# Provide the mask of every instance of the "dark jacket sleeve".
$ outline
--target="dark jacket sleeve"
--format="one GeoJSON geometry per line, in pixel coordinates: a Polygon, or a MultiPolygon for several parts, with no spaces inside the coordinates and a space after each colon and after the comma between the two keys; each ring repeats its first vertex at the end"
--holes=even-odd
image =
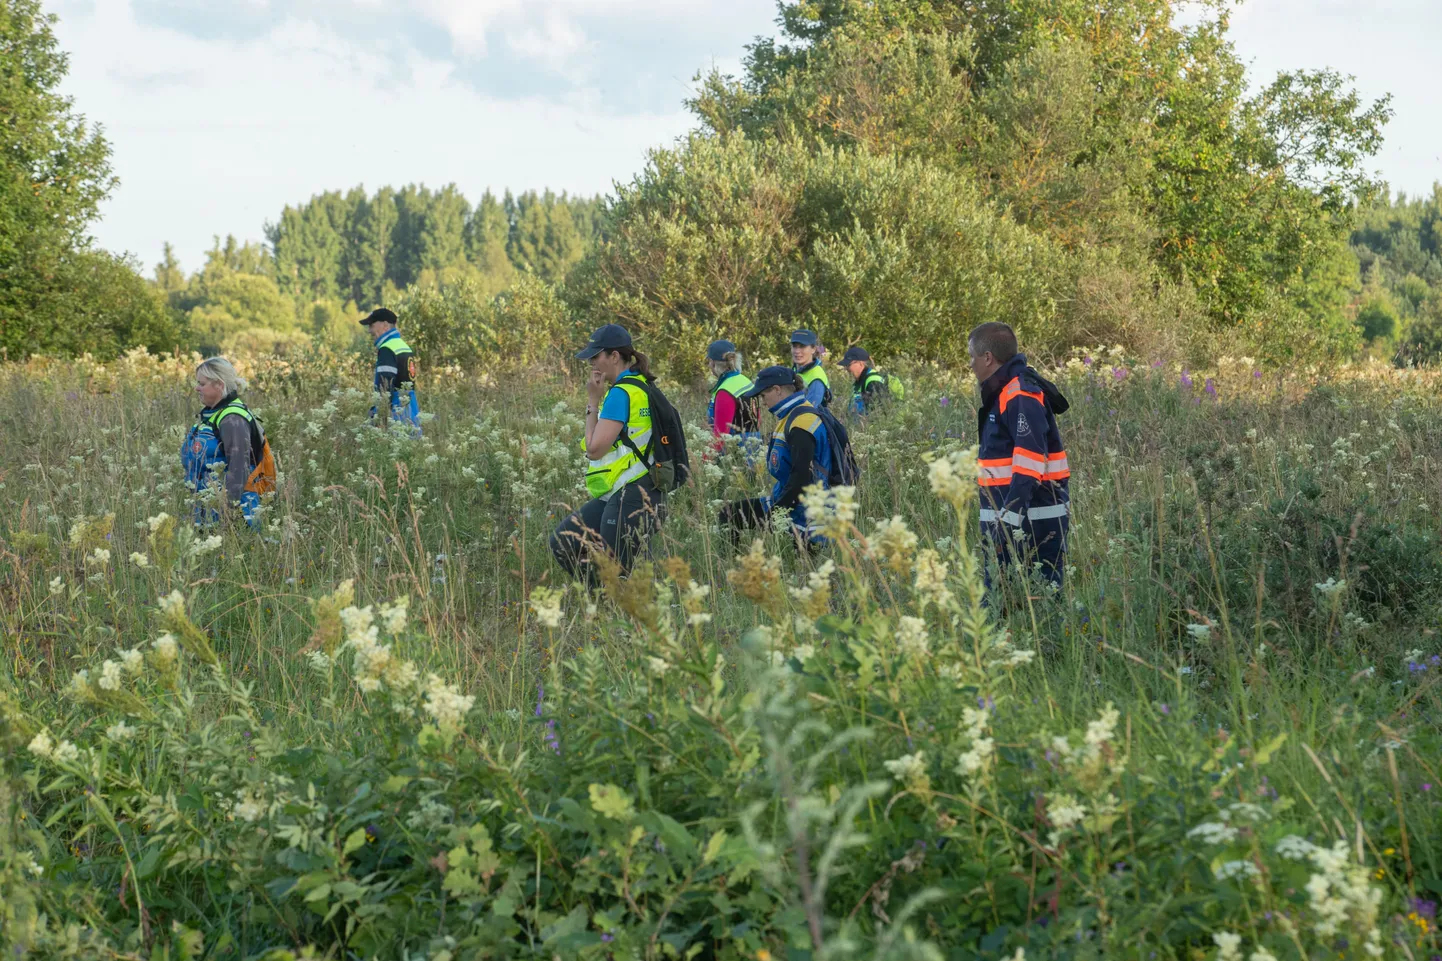
{"type": "Polygon", "coordinates": [[[791,471],[787,483],[774,503],[772,508],[790,509],[798,503],[802,491],[813,483],[813,464],[815,456],[815,437],[810,431],[794,426],[786,435],[786,442],[790,451],[791,471]]]}
{"type": "Polygon", "coordinates": [[[239,501],[252,468],[250,424],[240,415],[232,414],[220,420],[219,431],[227,462],[225,486],[230,501],[234,503],[239,501]]]}

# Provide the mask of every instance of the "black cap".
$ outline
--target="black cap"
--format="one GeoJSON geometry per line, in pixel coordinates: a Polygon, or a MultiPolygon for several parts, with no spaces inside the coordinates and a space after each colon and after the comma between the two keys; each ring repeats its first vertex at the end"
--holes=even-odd
{"type": "Polygon", "coordinates": [[[707,352],[707,360],[718,362],[725,360],[726,354],[736,352],[737,348],[730,340],[718,340],[709,345],[707,352]]]}
{"type": "Polygon", "coordinates": [[[619,348],[632,346],[632,340],[628,331],[620,325],[614,324],[606,324],[596,330],[585,347],[576,354],[577,359],[588,360],[605,350],[615,350],[619,348]]]}
{"type": "Polygon", "coordinates": [[[791,332],[790,342],[794,344],[800,344],[806,346],[819,346],[819,339],[816,333],[809,330],[802,329],[791,332]]]}
{"type": "Polygon", "coordinates": [[[856,361],[860,361],[869,364],[873,361],[868,352],[859,346],[853,346],[848,348],[838,363],[840,366],[845,367],[856,361]]]}
{"type": "Polygon", "coordinates": [[[741,399],[747,399],[759,396],[761,392],[771,387],[791,385],[796,386],[799,379],[797,375],[790,367],[780,366],[769,366],[759,372],[751,388],[740,395],[741,399]]]}
{"type": "Polygon", "coordinates": [[[398,321],[397,315],[388,308],[381,307],[374,310],[368,315],[360,320],[360,325],[368,328],[371,324],[380,322],[395,325],[398,321]]]}

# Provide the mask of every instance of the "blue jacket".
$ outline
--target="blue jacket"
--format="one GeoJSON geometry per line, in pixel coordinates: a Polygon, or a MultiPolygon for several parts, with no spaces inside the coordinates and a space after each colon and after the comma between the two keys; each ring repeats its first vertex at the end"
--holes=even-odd
{"type": "MultiPolygon", "coordinates": [[[[767,459],[768,471],[775,480],[771,494],[766,500],[768,509],[775,506],[792,480],[793,460],[787,437],[792,430],[804,430],[813,437],[815,449],[810,477],[804,478],[803,487],[819,482],[826,484],[831,465],[831,453],[828,430],[804,393],[798,392],[789,396],[770,409],[779,421],[769,443],[767,459]]],[[[798,503],[793,510],[793,517],[799,519],[804,516],[804,509],[798,503]]]]}
{"type": "Polygon", "coordinates": [[[1017,354],[981,385],[982,402],[978,414],[981,518],[984,524],[998,521],[1019,527],[1024,517],[1036,521],[1066,517],[1069,503],[1068,481],[1070,470],[1055,415],[1068,409],[1068,403],[1057,388],[1027,365],[1025,355],[1017,354]]]}

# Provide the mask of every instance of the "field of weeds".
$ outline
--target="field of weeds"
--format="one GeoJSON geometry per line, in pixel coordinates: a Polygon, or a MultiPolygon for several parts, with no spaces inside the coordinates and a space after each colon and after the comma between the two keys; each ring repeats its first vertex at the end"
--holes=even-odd
{"type": "Polygon", "coordinates": [[[421,440],[367,426],[368,377],[359,359],[321,355],[245,368],[283,478],[259,525],[196,529],[176,450],[195,413],[188,357],[0,366],[0,938],[14,958],[1093,958],[1160,959],[1435,958],[1442,861],[1437,615],[1442,606],[1442,429],[1435,376],[1378,367],[1264,374],[1243,357],[1194,372],[1098,350],[1054,371],[1073,406],[1060,420],[1073,469],[1074,522],[1066,586],[1058,595],[1008,581],[1002,620],[984,607],[974,503],[975,386],[947,371],[909,370],[906,404],[854,429],[863,482],[831,499],[832,549],[808,561],[776,533],[734,551],[714,526],[718,503],[762,487],[734,450],[702,464],[704,397],[687,375],[662,382],[695,427],[696,484],[676,496],[650,561],[593,597],[561,579],[545,547],[551,527],[581,497],[583,396],[575,378],[429,372],[421,400],[428,417],[421,440]]]}

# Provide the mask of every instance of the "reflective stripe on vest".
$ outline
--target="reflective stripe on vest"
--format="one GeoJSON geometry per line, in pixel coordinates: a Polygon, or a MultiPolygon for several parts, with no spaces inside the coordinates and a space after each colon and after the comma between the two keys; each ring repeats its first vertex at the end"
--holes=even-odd
{"type": "Polygon", "coordinates": [[[408,345],[398,331],[393,330],[382,336],[376,343],[376,348],[387,347],[395,354],[408,353],[414,353],[413,349],[408,345]]]}
{"type": "MultiPolygon", "coordinates": [[[[617,437],[612,447],[602,458],[590,461],[585,479],[586,488],[592,497],[605,497],[645,475],[650,467],[617,437]]],[[[628,420],[624,428],[624,433],[638,450],[645,451],[652,437],[652,420],[649,409],[649,399],[644,390],[634,379],[635,375],[625,375],[612,386],[626,391],[629,402],[628,420]]]]}

